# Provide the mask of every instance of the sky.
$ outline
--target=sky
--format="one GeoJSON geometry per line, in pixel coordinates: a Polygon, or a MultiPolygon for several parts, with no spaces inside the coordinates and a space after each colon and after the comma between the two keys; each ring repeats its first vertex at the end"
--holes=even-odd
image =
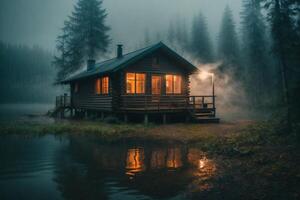
{"type": "MultiPolygon", "coordinates": [[[[167,30],[170,20],[179,16],[183,17],[188,24],[200,11],[206,16],[211,38],[215,41],[219,28],[221,19],[225,6],[229,5],[233,12],[234,17],[237,27],[240,23],[239,16],[241,9],[241,0],[104,0],[103,5],[108,14],[107,23],[111,28],[112,46],[118,43],[122,43],[126,49],[132,49],[143,39],[146,28],[150,33],[154,33],[167,30]]],[[[38,45],[50,51],[55,51],[55,39],[59,33],[65,19],[70,15],[77,0],[0,0],[0,40],[15,44],[38,45]]]]}

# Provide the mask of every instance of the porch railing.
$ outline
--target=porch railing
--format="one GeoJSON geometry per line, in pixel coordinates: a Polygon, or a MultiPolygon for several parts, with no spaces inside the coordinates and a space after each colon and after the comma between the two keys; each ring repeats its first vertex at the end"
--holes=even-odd
{"type": "Polygon", "coordinates": [[[60,95],[62,96],[57,96],[56,99],[56,108],[61,107],[70,107],[71,105],[71,97],[66,95],[60,95]]]}
{"type": "Polygon", "coordinates": [[[215,109],[215,96],[193,96],[173,95],[121,95],[121,109],[126,110],[166,110],[187,109],[215,109]]]}

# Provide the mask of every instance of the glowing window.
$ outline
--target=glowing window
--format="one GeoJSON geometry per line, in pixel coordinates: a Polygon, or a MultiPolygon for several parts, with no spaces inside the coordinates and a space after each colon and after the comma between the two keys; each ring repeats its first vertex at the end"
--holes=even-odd
{"type": "Polygon", "coordinates": [[[108,94],[109,92],[109,77],[103,77],[101,78],[97,78],[95,82],[95,94],[108,94]]]}
{"type": "Polygon", "coordinates": [[[145,87],[146,75],[142,73],[127,73],[126,76],[126,93],[129,94],[141,94],[145,93],[145,87]]]}
{"type": "Polygon", "coordinates": [[[182,79],[180,75],[166,75],[166,93],[169,94],[181,94],[182,92],[182,79]]]}
{"type": "Polygon", "coordinates": [[[97,94],[101,94],[101,80],[99,77],[97,80],[96,78],[95,87],[95,93],[97,94]]]}
{"type": "Polygon", "coordinates": [[[181,94],[182,82],[181,76],[177,75],[174,75],[173,77],[174,85],[173,83],[174,87],[174,94],[181,94]]]}
{"type": "Polygon", "coordinates": [[[135,93],[135,73],[127,73],[126,76],[126,93],[132,94],[135,93]]]}
{"type": "Polygon", "coordinates": [[[156,76],[152,76],[152,94],[157,94],[155,95],[161,94],[161,76],[155,75],[156,76]]]}
{"type": "Polygon", "coordinates": [[[173,92],[173,75],[166,75],[166,93],[168,94],[172,94],[173,92]]]}
{"type": "Polygon", "coordinates": [[[101,88],[102,94],[108,94],[109,92],[109,77],[103,77],[101,80],[101,88]]]}

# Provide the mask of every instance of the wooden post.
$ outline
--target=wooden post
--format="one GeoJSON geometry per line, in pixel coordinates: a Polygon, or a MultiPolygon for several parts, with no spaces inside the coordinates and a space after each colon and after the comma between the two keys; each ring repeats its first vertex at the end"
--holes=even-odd
{"type": "Polygon", "coordinates": [[[195,110],[196,106],[195,95],[194,97],[193,95],[193,107],[195,110]]]}
{"type": "Polygon", "coordinates": [[[145,114],[144,117],[144,124],[147,125],[148,125],[148,114],[145,114]]]}
{"type": "Polygon", "coordinates": [[[166,124],[167,122],[167,117],[165,112],[163,115],[163,124],[166,124]]]}

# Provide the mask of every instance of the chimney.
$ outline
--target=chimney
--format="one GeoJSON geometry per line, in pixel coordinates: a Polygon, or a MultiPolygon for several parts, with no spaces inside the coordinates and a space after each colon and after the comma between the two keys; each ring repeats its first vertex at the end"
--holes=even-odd
{"type": "Polygon", "coordinates": [[[121,58],[123,55],[123,47],[122,49],[123,45],[122,44],[118,44],[117,47],[117,58],[121,58]]]}
{"type": "Polygon", "coordinates": [[[87,71],[90,71],[94,69],[95,67],[95,63],[96,61],[92,59],[89,59],[87,62],[87,71]]]}

